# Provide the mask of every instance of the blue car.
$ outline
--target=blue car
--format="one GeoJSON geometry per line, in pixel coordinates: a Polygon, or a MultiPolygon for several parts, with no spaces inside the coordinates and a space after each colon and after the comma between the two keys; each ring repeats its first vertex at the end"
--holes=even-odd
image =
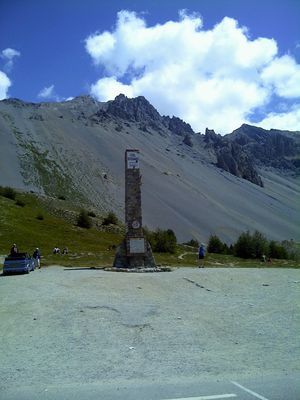
{"type": "Polygon", "coordinates": [[[30,271],[34,271],[35,267],[35,263],[33,258],[29,255],[26,253],[16,253],[5,258],[3,269],[3,275],[11,274],[16,273],[24,273],[28,274],[30,271]]]}

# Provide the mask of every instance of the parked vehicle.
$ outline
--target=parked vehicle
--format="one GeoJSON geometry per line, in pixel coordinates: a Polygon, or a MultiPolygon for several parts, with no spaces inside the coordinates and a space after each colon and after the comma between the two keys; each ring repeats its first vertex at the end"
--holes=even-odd
{"type": "Polygon", "coordinates": [[[31,256],[26,253],[15,253],[17,254],[7,256],[4,261],[3,270],[3,275],[17,273],[27,273],[27,274],[35,269],[35,264],[34,260],[31,256]]]}

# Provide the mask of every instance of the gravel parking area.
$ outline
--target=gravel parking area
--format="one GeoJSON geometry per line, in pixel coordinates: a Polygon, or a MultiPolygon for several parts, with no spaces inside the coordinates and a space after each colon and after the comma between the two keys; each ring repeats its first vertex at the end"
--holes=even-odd
{"type": "Polygon", "coordinates": [[[0,358],[0,391],[14,386],[53,385],[106,381],[147,379],[154,380],[173,378],[179,376],[193,377],[201,375],[219,377],[238,375],[288,374],[299,372],[299,334],[300,330],[299,301],[300,278],[298,269],[200,269],[182,268],[169,273],[137,274],[116,273],[97,270],[66,270],[62,267],[53,266],[24,275],[0,277],[1,304],[0,309],[0,358]]]}

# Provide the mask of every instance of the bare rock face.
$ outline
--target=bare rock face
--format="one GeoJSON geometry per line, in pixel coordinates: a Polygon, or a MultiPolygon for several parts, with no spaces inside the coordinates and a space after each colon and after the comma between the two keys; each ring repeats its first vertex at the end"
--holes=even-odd
{"type": "Polygon", "coordinates": [[[256,168],[262,166],[273,167],[282,170],[288,171],[299,174],[300,135],[296,133],[292,132],[273,130],[268,131],[261,128],[244,124],[239,128],[228,135],[222,136],[215,133],[214,130],[206,129],[204,139],[205,147],[209,150],[213,150],[217,159],[216,165],[220,168],[236,176],[240,177],[260,186],[264,186],[262,180],[258,173],[256,168]]]}
{"type": "Polygon", "coordinates": [[[215,133],[214,130],[206,129],[204,140],[206,148],[214,151],[217,159],[216,166],[236,176],[247,180],[259,186],[263,186],[263,182],[255,168],[255,166],[251,156],[250,157],[244,149],[243,145],[234,140],[230,141],[227,137],[223,137],[215,133]]]}
{"type": "MultiPolygon", "coordinates": [[[[247,180],[259,186],[263,186],[263,182],[257,171],[256,167],[263,166],[269,166],[299,173],[299,163],[300,143],[295,134],[290,132],[274,130],[268,131],[258,127],[243,124],[240,128],[225,136],[218,135],[213,129],[206,129],[203,141],[205,148],[216,159],[216,166],[234,175],[247,180]]],[[[90,118],[93,123],[100,124],[112,119],[116,122],[121,120],[125,123],[137,123],[140,130],[144,132],[156,131],[163,135],[174,135],[183,137],[182,143],[189,147],[194,147],[194,142],[195,133],[189,124],[176,117],[161,116],[155,108],[142,96],[135,98],[128,98],[121,93],[113,101],[109,101],[94,114],[90,118]]]]}
{"type": "Polygon", "coordinates": [[[135,98],[131,99],[127,98],[124,94],[120,94],[113,101],[109,102],[107,109],[107,113],[117,117],[131,121],[141,122],[152,121],[150,122],[156,121],[161,122],[161,116],[157,111],[143,96],[139,96],[135,98]]]}
{"type": "Polygon", "coordinates": [[[229,137],[230,140],[239,144],[250,157],[255,158],[257,164],[281,169],[290,170],[299,173],[300,135],[294,132],[276,130],[272,129],[268,131],[261,128],[243,124],[241,127],[234,131],[229,137]]]}
{"type": "Polygon", "coordinates": [[[204,139],[206,146],[207,147],[211,146],[216,148],[217,147],[222,147],[224,143],[223,137],[219,134],[216,134],[215,131],[210,129],[206,128],[204,139]]]}
{"type": "MultiPolygon", "coordinates": [[[[58,124],[56,130],[64,132],[67,126],[75,125],[98,129],[112,129],[119,132],[129,133],[132,126],[141,132],[145,132],[153,135],[157,133],[168,141],[180,141],[185,152],[190,148],[197,152],[207,152],[207,161],[234,175],[247,180],[262,187],[263,183],[257,171],[261,167],[269,167],[296,175],[300,175],[300,133],[272,129],[268,130],[245,124],[228,135],[222,136],[218,134],[212,129],[206,129],[204,135],[195,134],[190,125],[177,117],[161,116],[157,110],[142,96],[134,98],[128,98],[121,93],[112,101],[100,102],[89,96],[79,96],[70,101],[58,103],[31,103],[12,98],[0,102],[0,114],[3,118],[3,129],[8,129],[15,137],[25,154],[21,161],[24,165],[30,151],[36,159],[37,149],[33,149],[34,137],[30,137],[34,131],[39,132],[41,127],[53,137],[51,131],[53,124],[58,124]],[[31,128],[27,128],[28,121],[31,128]]],[[[53,148],[52,144],[41,143],[38,148],[39,155],[53,148]]],[[[28,175],[28,171],[23,171],[23,176],[28,175]]],[[[32,164],[32,160],[28,160],[28,164],[32,164]]],[[[70,175],[69,170],[65,174],[70,175]]],[[[40,182],[44,181],[39,178],[40,182]]]]}
{"type": "Polygon", "coordinates": [[[177,135],[182,136],[188,135],[192,135],[195,133],[194,132],[189,124],[183,121],[179,118],[174,116],[171,118],[167,116],[164,116],[163,118],[166,126],[171,132],[177,135]]]}
{"type": "Polygon", "coordinates": [[[248,156],[241,146],[236,143],[232,143],[226,145],[219,150],[217,156],[217,166],[222,169],[229,172],[234,175],[241,178],[245,179],[259,186],[263,187],[263,183],[254,166],[253,163],[248,156]]]}
{"type": "Polygon", "coordinates": [[[191,136],[192,135],[186,134],[183,140],[183,143],[188,146],[191,147],[193,147],[193,142],[191,136]]]}

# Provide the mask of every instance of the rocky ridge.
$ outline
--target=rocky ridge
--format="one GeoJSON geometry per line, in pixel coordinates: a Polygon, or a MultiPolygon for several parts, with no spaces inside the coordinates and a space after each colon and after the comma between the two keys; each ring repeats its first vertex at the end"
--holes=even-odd
{"type": "MultiPolygon", "coordinates": [[[[263,187],[263,182],[256,168],[262,166],[271,167],[292,172],[298,175],[300,171],[300,135],[295,132],[284,131],[272,129],[268,131],[258,127],[244,124],[230,134],[222,136],[207,128],[204,135],[194,132],[190,125],[177,117],[161,116],[155,108],[142,95],[131,99],[120,93],[114,100],[103,103],[99,102],[90,96],[79,96],[68,102],[58,103],[66,109],[70,109],[76,120],[83,120],[86,126],[96,124],[100,125],[104,123],[115,121],[117,125],[116,129],[120,131],[130,127],[131,123],[137,124],[140,130],[151,133],[156,132],[164,136],[172,134],[182,137],[182,144],[192,148],[195,141],[203,145],[210,155],[213,164],[227,172],[263,187]]],[[[28,103],[21,100],[12,98],[3,100],[3,103],[13,105],[14,108],[32,108],[36,110],[43,110],[48,106],[53,107],[53,103],[28,103]]],[[[28,119],[43,121],[45,117],[40,113],[34,112],[28,119]]]]}
{"type": "MultiPolygon", "coordinates": [[[[205,147],[214,157],[213,163],[218,167],[236,176],[249,181],[263,187],[263,182],[257,170],[257,166],[269,166],[293,172],[296,174],[300,174],[300,142],[297,133],[273,129],[269,131],[253,126],[244,124],[239,128],[225,136],[218,135],[213,130],[207,129],[204,135],[200,135],[205,147]]],[[[105,106],[89,117],[92,121],[100,123],[112,119],[121,120],[127,123],[139,123],[139,128],[145,132],[155,131],[163,135],[167,132],[183,137],[182,143],[190,147],[194,146],[194,139],[199,140],[199,134],[195,133],[189,124],[174,116],[161,116],[155,108],[142,96],[131,99],[120,93],[113,101],[107,102],[105,106]]]]}
{"type": "MultiPolygon", "coordinates": [[[[276,212],[278,223],[297,211],[296,193],[299,186],[295,183],[299,175],[300,133],[274,130],[269,131],[249,125],[243,125],[229,135],[222,136],[207,128],[204,134],[194,132],[189,124],[174,116],[162,116],[142,95],[132,100],[121,94],[110,102],[100,102],[89,96],[79,96],[69,101],[58,103],[27,103],[17,99],[0,100],[0,184],[26,189],[52,196],[62,195],[80,204],[88,203],[103,211],[114,210],[122,219],[123,193],[124,149],[137,147],[141,150],[145,181],[144,201],[147,212],[146,219],[150,225],[172,228],[187,238],[187,232],[196,232],[199,226],[207,233],[214,227],[213,233],[219,232],[224,239],[233,237],[244,228],[248,229],[254,224],[266,214],[266,203],[270,212],[261,230],[265,228],[267,232],[274,232],[274,214],[269,206],[276,199],[276,212]],[[291,205],[284,205],[288,197],[291,205]]],[[[295,231],[295,226],[286,229],[286,233],[295,231]]]]}

